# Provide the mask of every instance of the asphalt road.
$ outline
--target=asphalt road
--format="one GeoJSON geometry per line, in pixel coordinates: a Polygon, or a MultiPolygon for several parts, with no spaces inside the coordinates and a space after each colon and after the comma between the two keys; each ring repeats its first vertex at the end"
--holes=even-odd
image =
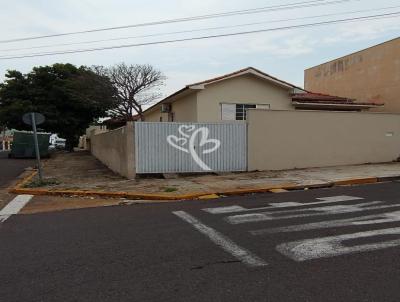
{"type": "Polygon", "coordinates": [[[29,167],[34,165],[34,160],[30,159],[8,159],[8,152],[0,151],[0,189],[5,187],[14,179],[23,172],[25,168],[29,167]]]}
{"type": "Polygon", "coordinates": [[[0,226],[0,301],[166,301],[316,301],[400,301],[400,213],[400,182],[371,185],[225,198],[217,201],[190,201],[181,203],[147,204],[86,209],[30,215],[14,215],[0,226]]]}

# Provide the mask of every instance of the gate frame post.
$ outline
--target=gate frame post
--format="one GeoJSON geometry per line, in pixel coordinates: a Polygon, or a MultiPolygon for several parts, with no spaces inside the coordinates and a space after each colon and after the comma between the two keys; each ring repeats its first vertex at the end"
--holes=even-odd
{"type": "Polygon", "coordinates": [[[126,123],[125,133],[126,153],[126,160],[127,170],[126,177],[129,179],[133,179],[136,177],[135,158],[135,131],[134,122],[131,121],[126,123]]]}

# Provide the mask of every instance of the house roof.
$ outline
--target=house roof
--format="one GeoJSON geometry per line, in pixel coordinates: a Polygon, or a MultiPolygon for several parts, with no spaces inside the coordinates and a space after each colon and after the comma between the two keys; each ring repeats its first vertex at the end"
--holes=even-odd
{"type": "Polygon", "coordinates": [[[356,109],[378,107],[382,106],[385,104],[371,101],[372,102],[358,102],[354,99],[317,93],[309,92],[304,93],[296,93],[292,95],[292,104],[296,107],[320,107],[341,108],[356,109]]]}
{"type": "Polygon", "coordinates": [[[301,91],[305,91],[304,89],[287,82],[279,79],[261,71],[253,67],[248,67],[243,69],[227,74],[199,82],[187,85],[183,88],[168,96],[162,100],[145,110],[144,113],[151,111],[152,109],[161,104],[173,101],[174,98],[179,95],[183,95],[185,93],[189,93],[198,90],[204,89],[206,85],[215,83],[232,78],[248,74],[251,74],[258,77],[275,83],[281,86],[291,89],[295,89],[301,91]]]}
{"type": "Polygon", "coordinates": [[[253,67],[249,67],[217,77],[187,85],[183,88],[168,96],[162,100],[145,110],[144,113],[149,112],[160,104],[172,102],[178,96],[183,96],[191,93],[194,91],[204,89],[206,85],[208,85],[232,78],[248,74],[251,74],[258,77],[272,82],[283,87],[292,89],[296,92],[292,94],[292,104],[298,108],[313,108],[346,109],[355,110],[383,106],[383,103],[373,102],[358,102],[354,99],[311,92],[287,82],[279,79],[261,71],[253,67]]]}
{"type": "Polygon", "coordinates": [[[248,67],[243,69],[227,74],[217,77],[203,81],[188,85],[185,87],[198,86],[205,85],[217,82],[231,78],[247,74],[252,74],[260,77],[291,88],[296,88],[301,90],[305,90],[301,88],[285,81],[279,79],[261,71],[253,67],[248,67]]]}
{"type": "Polygon", "coordinates": [[[331,102],[348,103],[352,103],[356,100],[352,99],[343,97],[335,96],[324,94],[309,92],[305,92],[307,93],[296,93],[292,95],[292,100],[304,101],[323,102],[331,102]]]}

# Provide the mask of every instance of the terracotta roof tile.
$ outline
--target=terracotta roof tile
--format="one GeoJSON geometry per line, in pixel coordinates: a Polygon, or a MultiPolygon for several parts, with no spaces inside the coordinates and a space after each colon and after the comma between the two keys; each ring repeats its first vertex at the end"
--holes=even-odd
{"type": "Polygon", "coordinates": [[[382,103],[372,101],[368,102],[358,102],[354,99],[344,97],[334,96],[318,93],[308,92],[306,93],[300,93],[292,94],[292,101],[295,101],[299,103],[308,103],[331,104],[335,104],[362,105],[381,106],[384,104],[382,103]]]}

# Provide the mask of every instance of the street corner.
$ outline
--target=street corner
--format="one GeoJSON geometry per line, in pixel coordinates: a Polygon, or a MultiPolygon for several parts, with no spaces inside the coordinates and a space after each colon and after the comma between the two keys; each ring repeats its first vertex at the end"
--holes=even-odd
{"type": "Polygon", "coordinates": [[[113,206],[124,205],[121,203],[121,199],[109,198],[101,198],[90,196],[83,197],[81,196],[52,196],[38,195],[33,197],[31,201],[21,210],[19,214],[31,214],[60,211],[67,210],[87,208],[92,208],[108,206],[113,206]]]}
{"type": "Polygon", "coordinates": [[[77,209],[92,208],[111,206],[128,206],[138,204],[178,202],[180,200],[175,200],[161,199],[157,200],[153,199],[136,199],[109,197],[101,197],[94,195],[87,195],[83,196],[71,194],[58,195],[34,194],[30,194],[30,191],[22,190],[20,194],[15,194],[2,190],[0,193],[0,216],[3,216],[2,209],[10,215],[8,208],[14,208],[16,203],[18,205],[18,211],[13,210],[11,214],[13,215],[18,214],[33,214],[77,209]],[[23,200],[28,199],[22,204],[18,202],[23,199],[23,200]]]}
{"type": "Polygon", "coordinates": [[[118,198],[113,197],[107,198],[106,197],[102,198],[97,196],[80,196],[71,194],[71,195],[50,196],[46,195],[35,195],[32,199],[18,214],[33,214],[69,210],[89,208],[95,208],[113,206],[129,206],[141,204],[156,204],[176,202],[180,202],[182,200],[156,199],[131,199],[122,197],[118,198]]]}

